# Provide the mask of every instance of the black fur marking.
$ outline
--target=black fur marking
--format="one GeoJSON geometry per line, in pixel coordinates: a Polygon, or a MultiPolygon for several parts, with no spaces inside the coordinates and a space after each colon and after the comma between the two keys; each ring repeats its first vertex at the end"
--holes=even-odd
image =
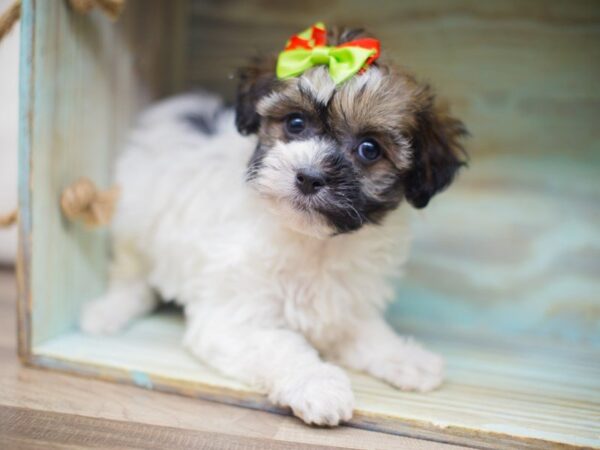
{"type": "Polygon", "coordinates": [[[200,112],[190,112],[183,115],[182,119],[189,124],[195,129],[199,132],[206,135],[213,135],[216,131],[215,126],[216,118],[216,114],[212,116],[208,116],[200,112]]]}
{"type": "Polygon", "coordinates": [[[363,192],[359,174],[347,157],[340,152],[335,152],[325,160],[324,167],[325,172],[328,176],[329,197],[326,206],[317,209],[329,222],[336,230],[336,234],[351,232],[359,229],[365,224],[380,224],[387,213],[397,208],[404,196],[403,188],[404,178],[399,172],[393,183],[379,194],[377,198],[370,197],[363,192]]]}
{"type": "Polygon", "coordinates": [[[248,163],[246,174],[246,181],[250,181],[256,178],[258,172],[262,166],[264,157],[268,151],[259,143],[256,147],[254,152],[248,163]]]}
{"type": "Polygon", "coordinates": [[[255,66],[249,66],[240,70],[238,74],[239,81],[236,98],[236,126],[241,135],[247,135],[256,133],[260,127],[260,117],[256,110],[256,105],[259,99],[273,91],[277,83],[273,71],[274,63],[259,58],[255,59],[255,66]]]}
{"type": "Polygon", "coordinates": [[[379,195],[380,199],[375,199],[367,196],[365,200],[365,215],[370,223],[379,224],[383,219],[387,213],[397,208],[401,202],[403,197],[403,176],[398,175],[394,183],[379,195]]]}
{"type": "Polygon", "coordinates": [[[361,192],[361,187],[358,175],[349,160],[341,152],[337,151],[331,153],[325,160],[322,167],[327,179],[327,195],[326,200],[315,208],[319,213],[323,215],[338,234],[354,231],[358,229],[368,220],[363,211],[364,207],[364,199],[361,192]]]}
{"type": "Polygon", "coordinates": [[[312,105],[320,121],[324,128],[324,132],[330,132],[331,128],[329,122],[329,109],[334,97],[335,89],[329,99],[325,102],[322,101],[315,97],[313,92],[300,83],[298,86],[299,91],[303,97],[307,99],[312,105]]]}
{"type": "Polygon", "coordinates": [[[432,197],[450,185],[459,169],[468,163],[460,157],[466,157],[466,152],[460,141],[464,137],[469,134],[460,120],[449,117],[438,117],[432,110],[425,110],[417,116],[418,128],[413,139],[413,164],[411,170],[406,174],[404,183],[406,198],[413,206],[420,209],[426,207],[432,197]]]}

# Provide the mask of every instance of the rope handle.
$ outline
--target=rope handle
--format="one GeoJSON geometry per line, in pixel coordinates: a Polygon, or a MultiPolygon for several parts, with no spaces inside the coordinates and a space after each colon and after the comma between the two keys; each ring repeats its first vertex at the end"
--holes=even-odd
{"type": "Polygon", "coordinates": [[[85,14],[97,7],[103,11],[111,20],[116,21],[122,12],[124,6],[125,0],[69,0],[69,3],[75,11],[85,14]]]}
{"type": "Polygon", "coordinates": [[[21,0],[15,0],[11,5],[0,17],[0,40],[9,33],[15,23],[19,20],[21,9],[21,0]]]}
{"type": "Polygon", "coordinates": [[[18,214],[17,210],[13,210],[13,211],[5,215],[0,215],[0,228],[7,228],[13,225],[17,222],[18,218],[18,214]]]}
{"type": "Polygon", "coordinates": [[[114,186],[104,191],[100,191],[90,179],[81,177],[63,190],[60,201],[61,208],[64,215],[72,221],[81,221],[88,227],[93,228],[108,225],[113,217],[119,193],[118,187],[114,186]]]}
{"type": "MultiPolygon", "coordinates": [[[[80,221],[90,228],[94,228],[108,225],[112,220],[120,191],[118,187],[114,186],[101,192],[89,178],[81,177],[64,189],[61,195],[60,202],[61,209],[64,215],[70,220],[74,222],[80,221]]],[[[15,210],[5,215],[0,215],[0,228],[8,228],[15,224],[18,220],[18,210],[15,210]]]]}
{"type": "MultiPolygon", "coordinates": [[[[97,7],[107,15],[111,20],[115,21],[120,16],[125,4],[125,0],[67,0],[72,9],[80,13],[85,14],[97,7]]],[[[15,0],[11,5],[0,17],[0,40],[9,33],[13,26],[20,18],[22,4],[21,0],[15,0]]]]}

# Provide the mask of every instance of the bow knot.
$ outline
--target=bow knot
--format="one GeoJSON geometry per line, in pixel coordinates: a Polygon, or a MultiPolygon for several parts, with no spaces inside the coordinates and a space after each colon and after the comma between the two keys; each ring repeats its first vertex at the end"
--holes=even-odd
{"type": "Polygon", "coordinates": [[[324,64],[328,64],[330,60],[330,47],[315,47],[311,50],[310,57],[310,62],[314,65],[324,64]]]}
{"type": "Polygon", "coordinates": [[[327,65],[331,77],[336,84],[342,83],[352,76],[366,69],[380,54],[380,45],[378,39],[368,38],[359,39],[347,42],[338,46],[326,46],[326,33],[325,26],[321,23],[317,23],[310,28],[297,35],[292,36],[288,41],[285,50],[280,53],[277,63],[277,77],[283,79],[298,76],[310,68],[320,65],[327,65]]]}

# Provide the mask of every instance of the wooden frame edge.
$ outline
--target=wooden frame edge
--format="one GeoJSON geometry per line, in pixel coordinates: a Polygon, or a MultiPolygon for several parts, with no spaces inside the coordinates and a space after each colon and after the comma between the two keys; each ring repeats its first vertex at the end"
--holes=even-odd
{"type": "MultiPolygon", "coordinates": [[[[58,357],[32,354],[26,363],[31,366],[47,370],[53,370],[83,377],[129,385],[160,392],[205,400],[283,415],[292,416],[288,409],[272,405],[264,395],[254,392],[244,392],[233,389],[192,382],[188,382],[155,375],[145,375],[140,377],[138,372],[64,359],[58,357]]],[[[513,448],[532,449],[575,449],[587,447],[536,438],[530,438],[495,432],[486,432],[455,426],[438,426],[427,422],[366,413],[359,410],[355,412],[353,419],[344,425],[348,427],[452,445],[460,445],[474,448],[495,449],[500,446],[513,448]]]]}
{"type": "Polygon", "coordinates": [[[21,24],[19,69],[20,73],[19,90],[20,103],[19,110],[19,179],[18,183],[19,207],[19,229],[18,249],[16,267],[18,295],[17,302],[17,349],[20,359],[24,362],[30,362],[32,355],[32,340],[31,319],[32,305],[31,288],[32,242],[32,210],[31,206],[32,190],[32,175],[31,144],[34,115],[34,56],[35,30],[35,0],[23,0],[21,8],[21,24]]]}

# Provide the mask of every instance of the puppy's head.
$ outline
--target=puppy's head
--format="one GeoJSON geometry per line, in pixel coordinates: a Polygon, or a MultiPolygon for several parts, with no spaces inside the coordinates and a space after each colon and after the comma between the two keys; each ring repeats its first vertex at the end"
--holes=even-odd
{"type": "MultiPolygon", "coordinates": [[[[462,123],[451,117],[435,101],[433,92],[428,85],[420,84],[410,75],[378,60],[364,71],[337,85],[332,80],[326,66],[317,66],[306,71],[299,77],[281,80],[275,76],[276,58],[259,58],[251,65],[241,70],[236,109],[236,125],[242,134],[258,134],[258,144],[248,167],[248,180],[290,227],[306,234],[323,237],[356,230],[369,223],[378,223],[405,198],[416,208],[424,208],[433,196],[451,183],[456,172],[463,164],[464,150],[460,142],[466,131],[462,123]]],[[[328,33],[328,45],[336,45],[367,36],[362,30],[334,30],[328,33]]]]}

